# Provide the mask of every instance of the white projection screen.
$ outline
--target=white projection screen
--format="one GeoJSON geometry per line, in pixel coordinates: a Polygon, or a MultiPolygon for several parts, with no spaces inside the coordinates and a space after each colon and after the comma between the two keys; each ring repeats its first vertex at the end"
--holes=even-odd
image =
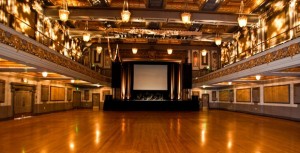
{"type": "Polygon", "coordinates": [[[134,64],[134,71],[133,80],[134,78],[133,85],[133,90],[168,90],[168,76],[168,66],[166,65],[150,65],[134,64]]]}

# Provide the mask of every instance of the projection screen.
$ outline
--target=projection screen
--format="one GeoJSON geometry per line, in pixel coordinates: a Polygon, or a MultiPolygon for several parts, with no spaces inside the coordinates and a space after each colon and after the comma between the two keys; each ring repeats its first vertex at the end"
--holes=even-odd
{"type": "Polygon", "coordinates": [[[133,85],[133,90],[168,90],[167,86],[167,82],[168,78],[167,79],[168,70],[167,72],[168,68],[167,65],[150,65],[134,64],[134,71],[133,80],[134,78],[133,85]]]}

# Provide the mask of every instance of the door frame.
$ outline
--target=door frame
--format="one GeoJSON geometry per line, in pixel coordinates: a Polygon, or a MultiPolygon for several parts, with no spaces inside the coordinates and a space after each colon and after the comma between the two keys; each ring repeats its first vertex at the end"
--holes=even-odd
{"type": "Polygon", "coordinates": [[[206,96],[207,96],[207,108],[209,108],[209,94],[205,93],[207,94],[202,94],[201,98],[202,98],[202,107],[203,109],[203,104],[204,102],[203,103],[204,99],[203,101],[204,98],[202,97],[206,96]]]}
{"type": "MultiPolygon", "coordinates": [[[[18,117],[19,117],[19,115],[23,116],[25,114],[21,114],[17,115],[16,116],[14,108],[15,100],[15,92],[18,91],[28,91],[32,93],[31,108],[31,112],[27,115],[32,115],[34,111],[34,104],[36,96],[35,97],[36,91],[36,85],[28,84],[26,84],[13,82],[11,84],[11,98],[12,112],[12,116],[13,118],[18,117]]],[[[27,114],[26,112],[25,115],[27,114]]]]}
{"type": "Polygon", "coordinates": [[[98,95],[99,99],[99,106],[98,104],[100,110],[101,105],[100,107],[100,93],[92,93],[92,107],[94,107],[94,103],[93,98],[94,100],[93,96],[98,95]]]}

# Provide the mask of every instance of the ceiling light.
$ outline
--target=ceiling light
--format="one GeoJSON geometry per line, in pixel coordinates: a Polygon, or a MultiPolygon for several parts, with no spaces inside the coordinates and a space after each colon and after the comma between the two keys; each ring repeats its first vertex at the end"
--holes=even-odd
{"type": "Polygon", "coordinates": [[[203,49],[205,50],[202,50],[201,54],[203,55],[201,56],[206,56],[207,54],[207,50],[203,49]]]}
{"type": "Polygon", "coordinates": [[[222,41],[222,38],[220,36],[216,36],[215,39],[215,43],[217,46],[221,45],[222,41]]]}
{"type": "Polygon", "coordinates": [[[247,24],[247,17],[244,15],[242,15],[244,7],[244,5],[243,0],[241,2],[239,13],[239,16],[237,20],[238,20],[238,23],[240,27],[245,27],[247,24]]]}
{"type": "Polygon", "coordinates": [[[28,81],[28,79],[26,78],[22,78],[22,82],[27,83],[28,81]]]}
{"type": "Polygon", "coordinates": [[[137,54],[138,50],[138,48],[132,48],[132,52],[133,54],[137,54]]]}
{"type": "Polygon", "coordinates": [[[128,2],[126,1],[124,1],[123,5],[123,9],[121,13],[122,22],[128,22],[130,19],[131,14],[129,10],[128,9],[128,2]]]}
{"type": "Polygon", "coordinates": [[[96,50],[98,54],[101,54],[102,50],[102,47],[101,46],[97,46],[96,49],[96,50]]]}
{"type": "Polygon", "coordinates": [[[73,79],[72,78],[71,83],[75,83],[75,80],[73,79]]]}
{"type": "Polygon", "coordinates": [[[45,77],[47,77],[48,74],[45,70],[43,73],[42,71],[42,76],[45,77]]]}
{"type": "Polygon", "coordinates": [[[191,20],[191,14],[187,12],[185,12],[181,14],[181,18],[183,23],[186,24],[187,24],[191,23],[190,18],[191,20]]]}
{"type": "Polygon", "coordinates": [[[85,30],[86,31],[83,35],[83,41],[88,42],[90,39],[90,33],[88,33],[88,21],[86,21],[85,30]]]}
{"type": "Polygon", "coordinates": [[[59,11],[59,17],[61,21],[66,22],[68,19],[70,12],[68,11],[67,2],[66,0],[63,0],[62,5],[62,7],[59,11]]]}
{"type": "Polygon", "coordinates": [[[257,75],[255,76],[256,80],[260,80],[261,79],[261,75],[257,75]]]}
{"type": "Polygon", "coordinates": [[[171,53],[172,55],[173,49],[169,48],[168,47],[167,52],[170,56],[171,53]]]}
{"type": "Polygon", "coordinates": [[[232,82],[228,82],[228,85],[232,85],[232,82]]]}

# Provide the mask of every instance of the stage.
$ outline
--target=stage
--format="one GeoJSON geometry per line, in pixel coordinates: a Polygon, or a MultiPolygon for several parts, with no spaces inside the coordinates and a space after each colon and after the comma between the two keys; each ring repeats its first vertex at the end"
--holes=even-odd
{"type": "Polygon", "coordinates": [[[130,100],[129,100],[106,100],[104,103],[104,107],[103,109],[107,111],[198,111],[200,106],[199,101],[195,100],[179,101],[180,100],[175,101],[171,100],[151,101],[130,100]]]}

